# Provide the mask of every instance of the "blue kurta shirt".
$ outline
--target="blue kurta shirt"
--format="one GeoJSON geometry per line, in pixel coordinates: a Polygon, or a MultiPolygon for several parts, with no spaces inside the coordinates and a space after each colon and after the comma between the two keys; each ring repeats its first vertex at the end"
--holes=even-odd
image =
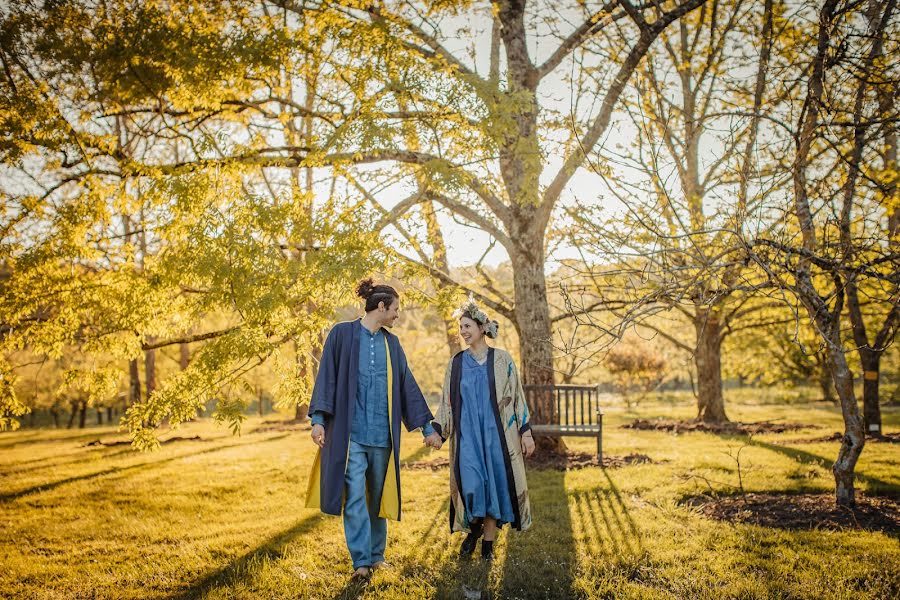
{"type": "MultiPolygon", "coordinates": [[[[351,427],[350,438],[357,443],[368,446],[387,447],[391,446],[387,401],[387,360],[384,336],[380,328],[374,334],[358,321],[360,343],[359,347],[357,389],[353,422],[351,427]]],[[[313,424],[324,424],[324,415],[316,411],[310,416],[313,424]]],[[[432,424],[428,423],[423,428],[423,435],[428,437],[433,431],[432,424]]]]}
{"type": "Polygon", "coordinates": [[[357,392],[354,416],[351,428],[351,440],[367,446],[390,447],[389,422],[387,407],[387,361],[384,337],[380,329],[373,334],[360,321],[359,368],[357,382],[357,392]]]}

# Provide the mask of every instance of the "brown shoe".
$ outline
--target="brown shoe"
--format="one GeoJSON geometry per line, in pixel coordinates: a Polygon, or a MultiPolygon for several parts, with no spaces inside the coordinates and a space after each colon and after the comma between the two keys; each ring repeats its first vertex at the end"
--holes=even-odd
{"type": "Polygon", "coordinates": [[[371,575],[371,571],[370,567],[362,566],[355,570],[351,578],[353,580],[365,580],[371,575]]]}

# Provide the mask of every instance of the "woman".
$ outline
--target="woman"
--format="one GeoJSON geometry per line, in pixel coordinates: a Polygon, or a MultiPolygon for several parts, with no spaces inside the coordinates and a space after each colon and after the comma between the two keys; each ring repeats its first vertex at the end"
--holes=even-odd
{"type": "Polygon", "coordinates": [[[433,426],[443,440],[450,439],[450,530],[469,532],[460,549],[460,556],[471,556],[482,533],[482,558],[493,559],[493,545],[497,529],[508,523],[520,531],[528,529],[532,523],[523,456],[530,456],[535,449],[524,394],[512,357],[505,351],[489,347],[484,338],[496,338],[499,323],[488,319],[471,298],[454,316],[459,318],[460,334],[469,347],[452,358],[446,370],[441,403],[433,426]]]}

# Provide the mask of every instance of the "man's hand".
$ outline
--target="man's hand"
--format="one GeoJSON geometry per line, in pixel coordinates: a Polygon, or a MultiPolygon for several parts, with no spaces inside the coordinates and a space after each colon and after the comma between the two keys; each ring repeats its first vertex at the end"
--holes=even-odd
{"type": "Polygon", "coordinates": [[[437,450],[441,448],[443,442],[442,441],[441,436],[436,432],[434,432],[428,436],[424,438],[424,443],[429,446],[437,450]]]}
{"type": "Polygon", "coordinates": [[[521,440],[522,451],[525,457],[529,457],[534,452],[535,448],[535,443],[531,431],[529,430],[524,433],[521,437],[520,442],[521,440]]]}
{"type": "Polygon", "coordinates": [[[320,448],[324,448],[325,442],[325,431],[322,425],[317,424],[313,425],[311,435],[312,439],[320,448]]]}

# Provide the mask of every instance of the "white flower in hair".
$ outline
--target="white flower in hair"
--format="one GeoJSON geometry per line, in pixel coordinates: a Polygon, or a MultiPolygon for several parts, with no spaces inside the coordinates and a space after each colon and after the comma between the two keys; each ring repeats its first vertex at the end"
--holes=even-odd
{"type": "Polygon", "coordinates": [[[489,335],[490,337],[495,338],[498,334],[498,323],[495,321],[490,321],[485,324],[485,330],[489,335]]]}

